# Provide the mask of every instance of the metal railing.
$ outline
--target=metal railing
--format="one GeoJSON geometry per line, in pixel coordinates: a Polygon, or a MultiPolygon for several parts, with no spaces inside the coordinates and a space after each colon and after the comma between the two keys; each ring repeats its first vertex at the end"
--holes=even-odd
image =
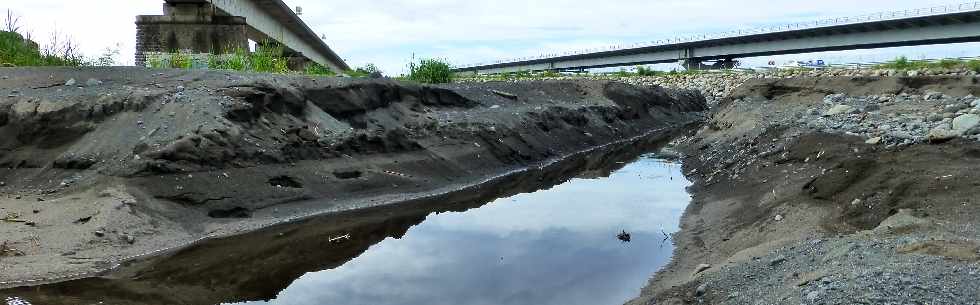
{"type": "Polygon", "coordinates": [[[593,53],[615,51],[639,48],[673,45],[677,44],[738,37],[752,35],[767,34],[845,25],[905,19],[976,11],[980,10],[980,1],[950,5],[876,13],[857,16],[832,18],[808,22],[803,22],[750,29],[743,29],[717,33],[705,34],[620,45],[613,45],[574,51],[542,54],[533,56],[504,59],[488,62],[476,63],[458,66],[460,68],[469,68],[490,65],[521,62],[558,57],[580,55],[593,53]]]}

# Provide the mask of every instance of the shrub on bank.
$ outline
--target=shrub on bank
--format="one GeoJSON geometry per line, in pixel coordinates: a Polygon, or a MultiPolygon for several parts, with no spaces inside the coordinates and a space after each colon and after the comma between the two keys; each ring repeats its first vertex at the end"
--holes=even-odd
{"type": "Polygon", "coordinates": [[[453,81],[454,77],[451,65],[444,61],[437,59],[423,59],[416,63],[410,63],[408,79],[419,82],[436,84],[441,83],[449,83],[453,81]]]}
{"type": "Polygon", "coordinates": [[[888,62],[877,66],[875,68],[901,70],[919,70],[942,69],[952,70],[953,69],[966,69],[977,72],[980,72],[980,60],[944,59],[937,61],[929,61],[923,60],[917,61],[909,60],[905,55],[888,62]]]}

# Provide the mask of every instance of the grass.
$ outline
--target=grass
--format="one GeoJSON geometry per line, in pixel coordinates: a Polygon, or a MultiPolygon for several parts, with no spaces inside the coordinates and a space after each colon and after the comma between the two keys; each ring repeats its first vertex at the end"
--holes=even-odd
{"type": "Polygon", "coordinates": [[[283,55],[284,47],[275,43],[264,43],[255,53],[240,48],[223,54],[203,54],[197,55],[185,52],[148,54],[147,59],[147,65],[151,68],[175,68],[180,69],[203,68],[218,70],[230,70],[246,72],[289,74],[299,73],[309,75],[334,76],[335,72],[317,63],[310,63],[301,71],[292,71],[289,66],[289,59],[283,55]]]}
{"type": "Polygon", "coordinates": [[[977,72],[980,72],[980,60],[943,59],[938,61],[928,61],[924,60],[918,61],[909,60],[907,57],[903,56],[883,64],[877,65],[876,68],[884,69],[907,70],[921,70],[944,69],[950,70],[955,69],[965,69],[977,72]]]}
{"type": "Polygon", "coordinates": [[[82,56],[78,55],[76,47],[73,44],[51,45],[41,49],[36,43],[16,32],[0,31],[0,64],[11,66],[76,66],[89,65],[82,56]]]}
{"type": "Polygon", "coordinates": [[[422,59],[417,63],[413,62],[409,64],[409,74],[407,78],[410,80],[422,83],[436,84],[441,83],[451,83],[455,77],[450,64],[445,61],[438,59],[422,59]]]}

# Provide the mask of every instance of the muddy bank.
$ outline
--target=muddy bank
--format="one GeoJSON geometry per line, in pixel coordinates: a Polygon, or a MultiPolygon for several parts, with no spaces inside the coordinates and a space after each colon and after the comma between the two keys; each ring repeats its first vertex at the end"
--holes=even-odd
{"type": "Polygon", "coordinates": [[[653,87],[638,87],[612,82],[581,82],[499,83],[421,86],[386,80],[329,79],[220,72],[129,69],[15,69],[0,69],[0,92],[7,94],[0,102],[0,209],[4,248],[0,263],[0,286],[19,286],[70,279],[109,268],[126,259],[189,243],[202,238],[232,234],[321,213],[373,207],[451,191],[598,146],[645,135],[661,136],[699,119],[706,102],[700,96],[653,87]]]}
{"type": "Polygon", "coordinates": [[[634,304],[973,304],[980,302],[980,232],[977,228],[980,160],[976,123],[971,124],[980,87],[975,77],[843,77],[748,81],[714,109],[705,127],[675,142],[685,154],[685,174],[696,184],[691,190],[694,198],[682,221],[682,230],[676,237],[675,260],[655,277],[634,304]],[[936,130],[943,130],[943,137],[935,137],[936,130]]]}

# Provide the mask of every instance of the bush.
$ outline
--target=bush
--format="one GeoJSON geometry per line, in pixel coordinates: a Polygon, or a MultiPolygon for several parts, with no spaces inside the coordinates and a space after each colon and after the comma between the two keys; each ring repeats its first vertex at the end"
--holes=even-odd
{"type": "Polygon", "coordinates": [[[310,75],[327,76],[334,76],[337,74],[328,68],[323,66],[318,63],[312,62],[304,69],[304,74],[310,75]]]}
{"type": "Polygon", "coordinates": [[[409,64],[409,74],[408,78],[411,80],[423,83],[448,83],[452,82],[454,75],[452,71],[451,65],[444,61],[437,59],[422,59],[417,64],[413,62],[409,64]]]}
{"type": "Polygon", "coordinates": [[[980,60],[971,60],[966,63],[966,66],[969,70],[974,71],[980,73],[980,60]]]}
{"type": "Polygon", "coordinates": [[[636,69],[636,74],[639,76],[656,76],[661,74],[660,72],[644,66],[638,66],[636,69]]]}
{"type": "Polygon", "coordinates": [[[366,64],[353,70],[349,70],[345,72],[349,76],[358,78],[363,77],[369,77],[371,74],[376,73],[380,74],[382,73],[378,67],[371,63],[366,64]]]}
{"type": "Polygon", "coordinates": [[[615,76],[618,77],[627,77],[631,76],[631,73],[626,70],[625,68],[621,68],[620,70],[612,74],[615,76]]]}

